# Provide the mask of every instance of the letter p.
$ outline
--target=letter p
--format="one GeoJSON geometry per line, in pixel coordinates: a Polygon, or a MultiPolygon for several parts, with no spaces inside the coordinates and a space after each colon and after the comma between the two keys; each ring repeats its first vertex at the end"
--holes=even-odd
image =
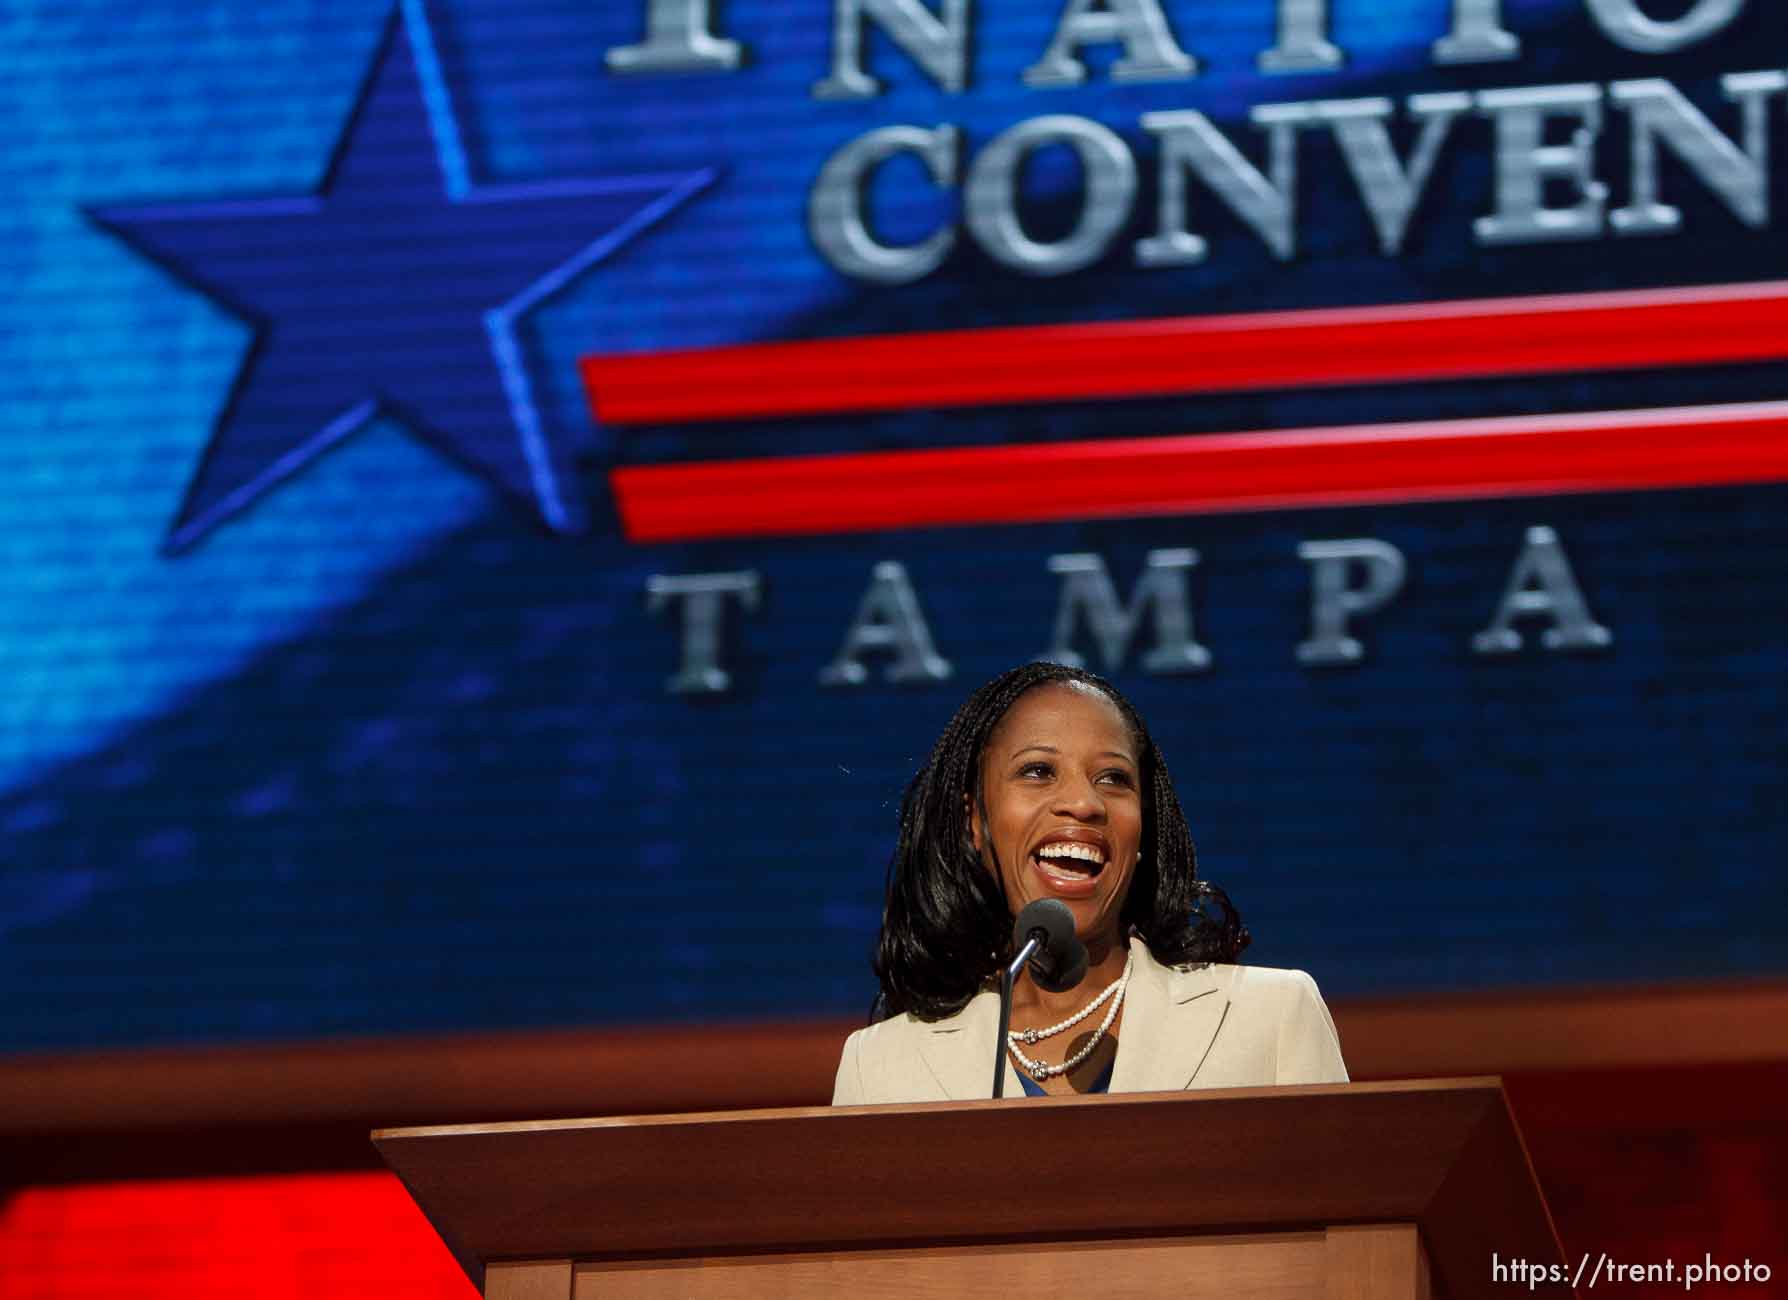
{"type": "Polygon", "coordinates": [[[1402,553],[1389,543],[1369,538],[1306,542],[1298,546],[1299,557],[1311,565],[1311,636],[1296,647],[1298,662],[1313,666],[1353,664],[1363,659],[1365,651],[1360,641],[1348,634],[1349,621],[1355,616],[1374,612],[1389,603],[1401,589],[1408,569],[1402,553]]]}

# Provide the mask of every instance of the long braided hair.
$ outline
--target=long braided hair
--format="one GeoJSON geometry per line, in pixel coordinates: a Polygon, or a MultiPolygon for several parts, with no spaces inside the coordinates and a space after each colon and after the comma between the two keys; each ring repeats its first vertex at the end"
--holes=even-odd
{"type": "Polygon", "coordinates": [[[977,689],[956,712],[904,794],[897,842],[889,867],[882,925],[873,962],[886,1014],[910,1013],[921,1020],[938,1020],[958,1012],[1012,956],[1011,919],[1002,886],[985,867],[971,839],[971,809],[982,808],[981,755],[989,737],[1019,696],[1050,684],[1077,684],[1097,690],[1115,704],[1132,735],[1140,763],[1143,856],[1137,865],[1121,918],[1143,938],[1155,960],[1165,965],[1233,961],[1251,939],[1224,891],[1197,879],[1195,848],[1165,763],[1136,710],[1113,685],[1089,671],[1038,661],[1009,670],[977,689]]]}

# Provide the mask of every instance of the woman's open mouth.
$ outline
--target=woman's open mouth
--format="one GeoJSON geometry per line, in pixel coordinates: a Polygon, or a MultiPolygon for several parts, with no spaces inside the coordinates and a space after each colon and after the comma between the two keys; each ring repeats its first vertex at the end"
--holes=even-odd
{"type": "Polygon", "coordinates": [[[1098,877],[1105,868],[1107,856],[1104,848],[1098,845],[1076,841],[1052,841],[1042,845],[1030,856],[1033,868],[1055,893],[1073,895],[1089,895],[1094,891],[1098,877]]]}

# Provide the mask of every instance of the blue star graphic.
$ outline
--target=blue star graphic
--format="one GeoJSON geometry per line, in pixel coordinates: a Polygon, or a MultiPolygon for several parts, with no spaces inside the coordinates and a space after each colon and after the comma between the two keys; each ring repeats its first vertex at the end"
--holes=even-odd
{"type": "Polygon", "coordinates": [[[406,0],[393,15],[317,195],[97,209],[92,218],[253,324],[256,336],[166,541],[169,551],[183,550],[383,411],[524,503],[553,531],[576,532],[584,523],[584,503],[570,492],[570,450],[546,437],[515,326],[526,313],[676,208],[714,179],[714,170],[499,186],[473,185],[420,0],[406,0]]]}

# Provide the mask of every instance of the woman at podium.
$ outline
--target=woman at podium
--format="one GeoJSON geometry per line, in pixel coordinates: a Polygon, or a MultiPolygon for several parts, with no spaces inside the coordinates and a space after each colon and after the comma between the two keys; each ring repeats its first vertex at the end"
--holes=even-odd
{"type": "Polygon", "coordinates": [[[847,1039],[837,1074],[833,1104],[973,1099],[990,1095],[1000,971],[1013,959],[1012,920],[1027,903],[1053,897],[1067,906],[1089,957],[1086,977],[1065,992],[1051,993],[1027,978],[1016,982],[1005,1057],[1007,1096],[1338,1082],[1347,1078],[1333,1024],[1314,983],[1304,972],[1235,965],[1249,937],[1224,892],[1198,880],[1193,843],[1164,761],[1135,709],[1114,686],[1088,671],[1034,662],[1004,673],[975,691],[952,718],[904,797],[875,960],[885,1017],[847,1039]]]}

